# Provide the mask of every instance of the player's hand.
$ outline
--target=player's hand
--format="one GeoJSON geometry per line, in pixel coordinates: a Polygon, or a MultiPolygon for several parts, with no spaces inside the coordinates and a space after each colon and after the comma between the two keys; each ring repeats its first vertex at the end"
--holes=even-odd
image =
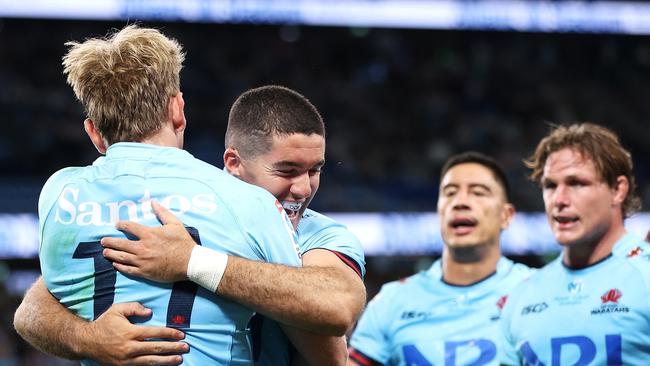
{"type": "Polygon", "coordinates": [[[97,361],[103,365],[178,365],[183,361],[180,354],[188,352],[189,347],[186,343],[178,341],[184,338],[184,333],[176,329],[170,328],[133,325],[127,318],[131,316],[142,316],[146,317],[151,315],[151,311],[138,303],[122,303],[113,305],[95,321],[88,323],[87,333],[83,340],[84,356],[97,361]],[[147,339],[169,339],[166,341],[144,341],[147,339]]]}
{"type": "Polygon", "coordinates": [[[153,211],[163,225],[159,227],[149,227],[130,221],[119,221],[115,226],[120,230],[136,236],[140,240],[129,240],[125,238],[114,238],[106,237],[101,240],[101,244],[105,247],[103,254],[108,260],[113,261],[114,268],[123,273],[140,277],[159,282],[174,282],[187,280],[187,268],[192,251],[196,243],[187,231],[182,222],[175,217],[171,212],[156,202],[152,202],[153,211]]]}
{"type": "Polygon", "coordinates": [[[647,234],[645,240],[647,241],[645,242],[650,242],[650,229],[647,234]]]}

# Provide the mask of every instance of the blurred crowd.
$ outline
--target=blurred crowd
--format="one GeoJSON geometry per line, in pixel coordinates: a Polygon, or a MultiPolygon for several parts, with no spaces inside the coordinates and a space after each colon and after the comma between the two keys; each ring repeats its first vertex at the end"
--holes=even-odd
{"type": "MultiPolygon", "coordinates": [[[[551,124],[588,120],[614,128],[634,155],[637,173],[646,205],[650,200],[650,175],[647,119],[650,109],[645,92],[650,85],[650,45],[645,37],[598,35],[331,28],[315,27],[230,25],[170,23],[149,24],[163,29],[184,44],[188,57],[181,77],[189,126],[186,137],[186,148],[199,157],[220,166],[228,107],[239,93],[253,86],[272,83],[288,85],[309,97],[323,113],[328,129],[327,159],[322,186],[312,206],[322,211],[434,211],[437,194],[435,184],[441,163],[452,153],[472,148],[496,156],[505,166],[514,184],[514,201],[521,211],[542,210],[538,190],[527,181],[522,161],[551,124]]],[[[0,138],[0,212],[33,212],[40,187],[48,175],[64,166],[89,164],[97,155],[81,128],[84,114],[65,81],[60,62],[67,41],[103,35],[110,26],[120,27],[122,23],[22,20],[0,20],[0,112],[4,119],[4,131],[0,138]]]]}

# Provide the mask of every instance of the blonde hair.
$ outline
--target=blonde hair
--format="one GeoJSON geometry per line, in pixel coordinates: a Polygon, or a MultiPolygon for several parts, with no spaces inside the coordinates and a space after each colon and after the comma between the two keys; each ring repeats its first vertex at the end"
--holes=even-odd
{"type": "Polygon", "coordinates": [[[87,117],[93,120],[98,131],[108,144],[123,141],[140,141],[156,133],[161,127],[167,116],[169,98],[180,92],[180,80],[179,76],[185,56],[178,42],[165,36],[156,29],[141,28],[136,25],[130,25],[103,38],[92,38],[81,43],[68,41],[65,45],[70,47],[63,59],[64,73],[76,96],[84,106],[87,117]]]}
{"type": "Polygon", "coordinates": [[[636,184],[631,155],[620,143],[618,136],[607,128],[590,123],[581,123],[568,126],[554,126],[550,134],[543,138],[538,145],[534,153],[523,163],[532,170],[529,178],[537,184],[541,184],[544,167],[549,156],[554,152],[567,148],[579,152],[585,158],[592,160],[597,172],[610,187],[614,187],[618,176],[625,176],[629,183],[629,190],[622,206],[623,217],[628,217],[639,210],[642,202],[636,192],[636,184]]]}

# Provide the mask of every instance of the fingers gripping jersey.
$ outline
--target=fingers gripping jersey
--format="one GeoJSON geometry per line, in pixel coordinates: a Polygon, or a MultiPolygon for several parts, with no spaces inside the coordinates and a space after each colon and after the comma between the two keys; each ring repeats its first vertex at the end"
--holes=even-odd
{"type": "Polygon", "coordinates": [[[642,248],[646,245],[639,239],[626,235],[616,244],[613,255],[586,268],[573,271],[562,264],[562,256],[539,271],[514,291],[504,311],[502,322],[504,341],[503,365],[646,365],[650,359],[650,263],[647,255],[634,255],[630,258],[625,254],[638,247],[642,248]]]}
{"type": "MultiPolygon", "coordinates": [[[[301,253],[303,254],[312,249],[325,249],[333,252],[362,277],[365,275],[365,263],[364,254],[360,242],[345,226],[313,210],[307,209],[303,215],[297,229],[298,241],[301,253]]],[[[251,323],[251,334],[253,342],[254,356],[257,365],[266,366],[277,366],[290,365],[295,351],[279,325],[273,320],[256,315],[251,323]]]]}
{"type": "Polygon", "coordinates": [[[511,290],[529,276],[531,269],[520,264],[516,264],[505,258],[500,258],[496,273],[480,282],[469,286],[451,286],[442,281],[441,259],[434,263],[429,270],[412,276],[402,281],[387,283],[369,304],[364,312],[350,341],[351,357],[360,364],[372,364],[372,361],[388,365],[419,366],[444,365],[498,365],[499,338],[498,333],[498,322],[501,310],[511,290]]]}
{"type": "Polygon", "coordinates": [[[86,319],[95,319],[113,303],[138,301],[153,310],[153,317],[139,320],[149,325],[178,327],[185,332],[191,351],[183,357],[183,365],[227,365],[250,364],[251,356],[246,326],[252,314],[249,309],[221,298],[192,283],[159,284],[117,273],[103,256],[99,240],[105,236],[123,236],[115,227],[115,221],[128,219],[147,225],[159,225],[149,203],[154,199],[170,209],[189,227],[190,232],[199,244],[229,254],[258,260],[295,265],[301,265],[290,223],[283,210],[275,205],[276,199],[264,190],[244,183],[199,160],[182,150],[135,143],[117,143],[109,148],[105,158],[98,159],[92,166],[65,169],[52,176],[43,188],[39,202],[40,233],[41,237],[40,258],[43,275],[48,288],[65,306],[86,319]]]}

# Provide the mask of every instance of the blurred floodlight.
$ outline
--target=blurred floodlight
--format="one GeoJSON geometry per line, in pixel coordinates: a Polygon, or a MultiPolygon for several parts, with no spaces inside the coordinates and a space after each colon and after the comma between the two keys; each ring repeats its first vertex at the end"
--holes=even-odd
{"type": "Polygon", "coordinates": [[[442,29],[494,30],[509,31],[650,34],[650,2],[631,1],[465,0],[92,0],[32,0],[28,1],[0,0],[0,17],[76,19],[209,22],[220,23],[281,24],[298,24],[324,26],[442,29]]]}

